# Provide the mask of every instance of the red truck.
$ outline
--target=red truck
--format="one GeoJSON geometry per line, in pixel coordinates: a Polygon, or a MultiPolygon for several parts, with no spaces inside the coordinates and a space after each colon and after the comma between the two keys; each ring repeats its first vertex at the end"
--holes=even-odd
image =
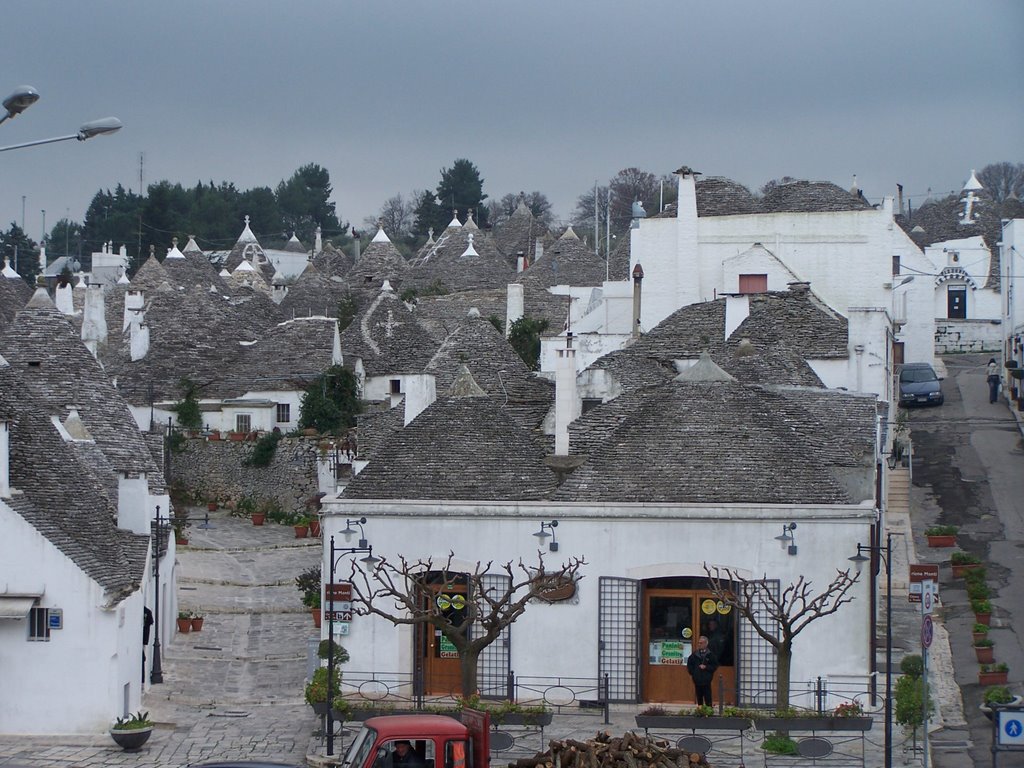
{"type": "Polygon", "coordinates": [[[490,718],[489,713],[466,709],[462,711],[459,720],[443,715],[425,714],[383,716],[367,719],[355,736],[341,763],[341,768],[488,768],[490,718]]]}

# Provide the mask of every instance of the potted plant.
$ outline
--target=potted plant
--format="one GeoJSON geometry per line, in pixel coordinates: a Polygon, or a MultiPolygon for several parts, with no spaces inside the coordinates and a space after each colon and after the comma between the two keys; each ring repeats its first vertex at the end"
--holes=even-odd
{"type": "Polygon", "coordinates": [[[991,593],[985,581],[971,580],[966,582],[966,590],[969,600],[986,600],[991,597],[991,593]]]}
{"type": "Polygon", "coordinates": [[[974,623],[972,631],[972,640],[975,645],[978,641],[987,637],[989,630],[989,626],[981,623],[974,623]]]}
{"type": "MultiPolygon", "coordinates": [[[[894,692],[895,705],[894,718],[896,722],[912,732],[915,743],[917,728],[923,723],[926,691],[925,682],[922,677],[923,673],[923,661],[921,655],[914,654],[905,656],[900,666],[902,674],[895,683],[894,692]]],[[[929,698],[927,704],[929,713],[934,709],[933,701],[929,698]]]]}
{"type": "Polygon", "coordinates": [[[1008,687],[1001,685],[986,688],[983,695],[983,699],[982,703],[979,707],[985,716],[991,720],[993,716],[993,707],[1006,706],[1019,706],[1022,700],[1021,696],[1013,694],[1008,687]]]}
{"type": "Polygon", "coordinates": [[[975,555],[961,551],[956,551],[951,554],[950,561],[954,578],[961,578],[967,570],[981,567],[981,560],[975,555]]]}
{"type": "Polygon", "coordinates": [[[973,646],[976,653],[977,662],[984,664],[990,664],[994,663],[994,643],[990,638],[986,637],[982,639],[975,641],[973,646]]]}
{"type": "Polygon", "coordinates": [[[311,609],[315,627],[320,627],[322,618],[321,603],[321,570],[319,565],[302,571],[295,579],[296,586],[302,595],[301,599],[303,604],[311,609]]]}
{"type": "Polygon", "coordinates": [[[200,614],[192,613],[190,621],[191,631],[196,632],[201,631],[204,621],[204,617],[200,614]]]}
{"type": "Polygon", "coordinates": [[[798,754],[798,747],[796,742],[785,733],[773,733],[766,736],[760,748],[769,754],[795,756],[798,754]]]}
{"type": "Polygon", "coordinates": [[[245,517],[250,517],[254,526],[261,526],[264,524],[266,516],[264,511],[260,508],[256,498],[249,495],[245,495],[238,500],[235,505],[236,514],[245,517]]]}
{"type": "MultiPolygon", "coordinates": [[[[327,687],[328,681],[328,667],[318,667],[314,672],[312,679],[305,685],[305,701],[311,705],[317,715],[326,715],[328,711],[327,687]]],[[[335,667],[331,681],[332,693],[340,690],[340,671],[335,667]]]]}
{"type": "Polygon", "coordinates": [[[177,629],[179,633],[188,633],[191,629],[191,620],[192,616],[190,612],[186,611],[179,611],[177,618],[177,629]]]}
{"type": "Polygon", "coordinates": [[[979,685],[1004,685],[1007,683],[1008,671],[1008,665],[1005,663],[993,663],[989,664],[982,664],[979,671],[979,685]]]}
{"type": "Polygon", "coordinates": [[[975,615],[975,623],[986,625],[990,625],[992,608],[989,600],[985,599],[975,599],[971,601],[971,607],[975,615]]]}
{"type": "Polygon", "coordinates": [[[321,524],[319,516],[308,517],[309,523],[309,534],[311,537],[318,538],[321,534],[321,524]]]}
{"type": "Polygon", "coordinates": [[[132,752],[137,751],[143,746],[152,734],[154,724],[148,717],[148,712],[139,711],[126,717],[117,718],[114,725],[108,730],[114,741],[126,751],[132,752]]]}
{"type": "Polygon", "coordinates": [[[334,698],[331,704],[331,715],[333,720],[340,723],[343,723],[351,718],[353,709],[351,703],[347,701],[344,697],[339,695],[334,698]]]}
{"type": "Polygon", "coordinates": [[[949,525],[936,525],[926,529],[925,534],[929,547],[934,548],[955,546],[956,542],[957,526],[949,525]]]}
{"type": "Polygon", "coordinates": [[[175,508],[174,513],[171,519],[171,525],[174,531],[176,544],[181,545],[186,545],[189,543],[187,532],[189,525],[189,516],[186,508],[184,506],[175,508]]]}
{"type": "Polygon", "coordinates": [[[309,534],[309,519],[304,517],[299,517],[294,521],[293,526],[295,533],[295,538],[307,538],[309,534]]]}

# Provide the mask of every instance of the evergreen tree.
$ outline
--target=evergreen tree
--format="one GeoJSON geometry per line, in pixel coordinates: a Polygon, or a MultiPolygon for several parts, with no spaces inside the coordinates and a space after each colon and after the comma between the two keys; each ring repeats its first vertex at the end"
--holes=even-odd
{"type": "Polygon", "coordinates": [[[441,170],[441,179],[436,192],[438,203],[442,210],[456,211],[460,221],[465,221],[469,211],[473,210],[476,223],[482,227],[487,225],[487,209],[484,204],[487,197],[483,192],[483,181],[476,166],[469,159],[457,159],[450,168],[441,170]]]}
{"type": "Polygon", "coordinates": [[[315,228],[319,225],[324,233],[331,235],[340,234],[342,227],[336,214],[334,203],[329,200],[332,190],[328,171],[316,164],[311,163],[299,168],[290,179],[281,182],[276,189],[276,199],[282,218],[286,237],[290,237],[293,231],[300,240],[311,241],[315,235],[315,228]]]}
{"type": "Polygon", "coordinates": [[[298,425],[300,429],[315,428],[322,433],[339,433],[350,427],[355,426],[356,416],[362,409],[358,397],[358,382],[353,372],[339,365],[330,367],[310,385],[302,399],[298,425]]]}
{"type": "Polygon", "coordinates": [[[37,244],[27,236],[18,224],[12,222],[7,232],[0,232],[0,256],[7,258],[10,265],[30,286],[34,286],[36,276],[40,273],[37,244]]]}

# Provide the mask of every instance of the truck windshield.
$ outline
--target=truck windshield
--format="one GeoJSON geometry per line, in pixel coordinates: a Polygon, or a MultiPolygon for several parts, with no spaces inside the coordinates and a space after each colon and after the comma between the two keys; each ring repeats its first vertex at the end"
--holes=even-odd
{"type": "Polygon", "coordinates": [[[376,740],[377,736],[377,732],[371,728],[364,727],[359,730],[354,740],[347,751],[341,764],[342,768],[360,768],[366,764],[368,755],[376,740]]]}

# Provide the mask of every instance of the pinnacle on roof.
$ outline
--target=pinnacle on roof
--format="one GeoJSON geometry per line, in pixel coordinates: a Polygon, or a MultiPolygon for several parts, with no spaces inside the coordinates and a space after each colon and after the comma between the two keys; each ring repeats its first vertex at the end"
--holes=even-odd
{"type": "Polygon", "coordinates": [[[453,210],[453,217],[451,221],[448,225],[449,228],[461,228],[462,224],[457,217],[457,211],[453,210]]]}
{"type": "Polygon", "coordinates": [[[966,192],[971,191],[978,191],[984,188],[978,179],[975,170],[972,169],[970,177],[963,187],[962,191],[966,192]]]}
{"type": "Polygon", "coordinates": [[[166,259],[177,258],[183,259],[185,258],[181,251],[179,250],[177,245],[178,241],[177,236],[172,239],[172,248],[168,250],[167,254],[166,259]]]}
{"type": "Polygon", "coordinates": [[[468,368],[464,363],[459,368],[457,376],[453,382],[448,394],[453,397],[487,397],[486,393],[479,387],[468,368]]]}
{"type": "Polygon", "coordinates": [[[735,381],[734,377],[729,374],[715,363],[707,351],[703,351],[695,364],[683,371],[673,379],[678,382],[694,382],[735,381]]]}
{"type": "Polygon", "coordinates": [[[182,252],[201,252],[201,250],[197,244],[194,235],[189,235],[189,238],[188,242],[182,252]]]}
{"type": "Polygon", "coordinates": [[[434,230],[432,226],[428,230],[428,239],[424,247],[435,244],[434,236],[434,230]]]}
{"type": "Polygon", "coordinates": [[[468,236],[468,244],[466,249],[461,255],[462,258],[474,256],[479,256],[479,255],[473,246],[473,238],[474,236],[471,232],[468,236]]]}
{"type": "Polygon", "coordinates": [[[117,284],[126,285],[130,284],[130,281],[126,273],[122,272],[122,273],[117,281],[117,284]]]}
{"type": "Polygon", "coordinates": [[[467,214],[467,218],[466,222],[464,226],[468,229],[475,230],[479,229],[474,220],[473,214],[473,210],[471,208],[467,214]]]}
{"type": "Polygon", "coordinates": [[[560,240],[579,240],[571,225],[569,225],[565,232],[561,235],[560,240]]]}
{"type": "Polygon", "coordinates": [[[390,243],[391,241],[384,231],[382,224],[378,224],[378,231],[374,237],[372,238],[371,242],[385,242],[390,243]]]}
{"type": "Polygon", "coordinates": [[[526,205],[524,196],[521,195],[518,202],[514,215],[517,214],[528,214],[532,215],[532,212],[528,206],[526,205]]]}
{"type": "Polygon", "coordinates": [[[9,263],[9,259],[5,258],[4,263],[4,267],[1,274],[7,278],[20,278],[20,275],[11,267],[9,263]]]}
{"type": "Polygon", "coordinates": [[[222,267],[222,268],[218,274],[222,277],[230,277],[230,272],[225,268],[227,267],[222,267]]]}
{"type": "Polygon", "coordinates": [[[854,195],[858,195],[860,191],[857,180],[857,175],[853,173],[853,178],[852,185],[850,189],[850,193],[854,195]]]}
{"type": "Polygon", "coordinates": [[[256,242],[257,240],[250,228],[250,217],[245,214],[244,221],[244,228],[238,239],[237,244],[249,242],[256,242]]]}
{"type": "Polygon", "coordinates": [[[394,290],[389,280],[385,279],[381,287],[381,292],[393,292],[394,290]]]}
{"type": "Polygon", "coordinates": [[[39,287],[35,291],[30,299],[25,306],[33,308],[56,308],[45,288],[39,287]]]}
{"type": "Polygon", "coordinates": [[[255,268],[251,262],[244,258],[235,269],[233,274],[237,274],[239,272],[251,272],[255,271],[255,268]]]}

